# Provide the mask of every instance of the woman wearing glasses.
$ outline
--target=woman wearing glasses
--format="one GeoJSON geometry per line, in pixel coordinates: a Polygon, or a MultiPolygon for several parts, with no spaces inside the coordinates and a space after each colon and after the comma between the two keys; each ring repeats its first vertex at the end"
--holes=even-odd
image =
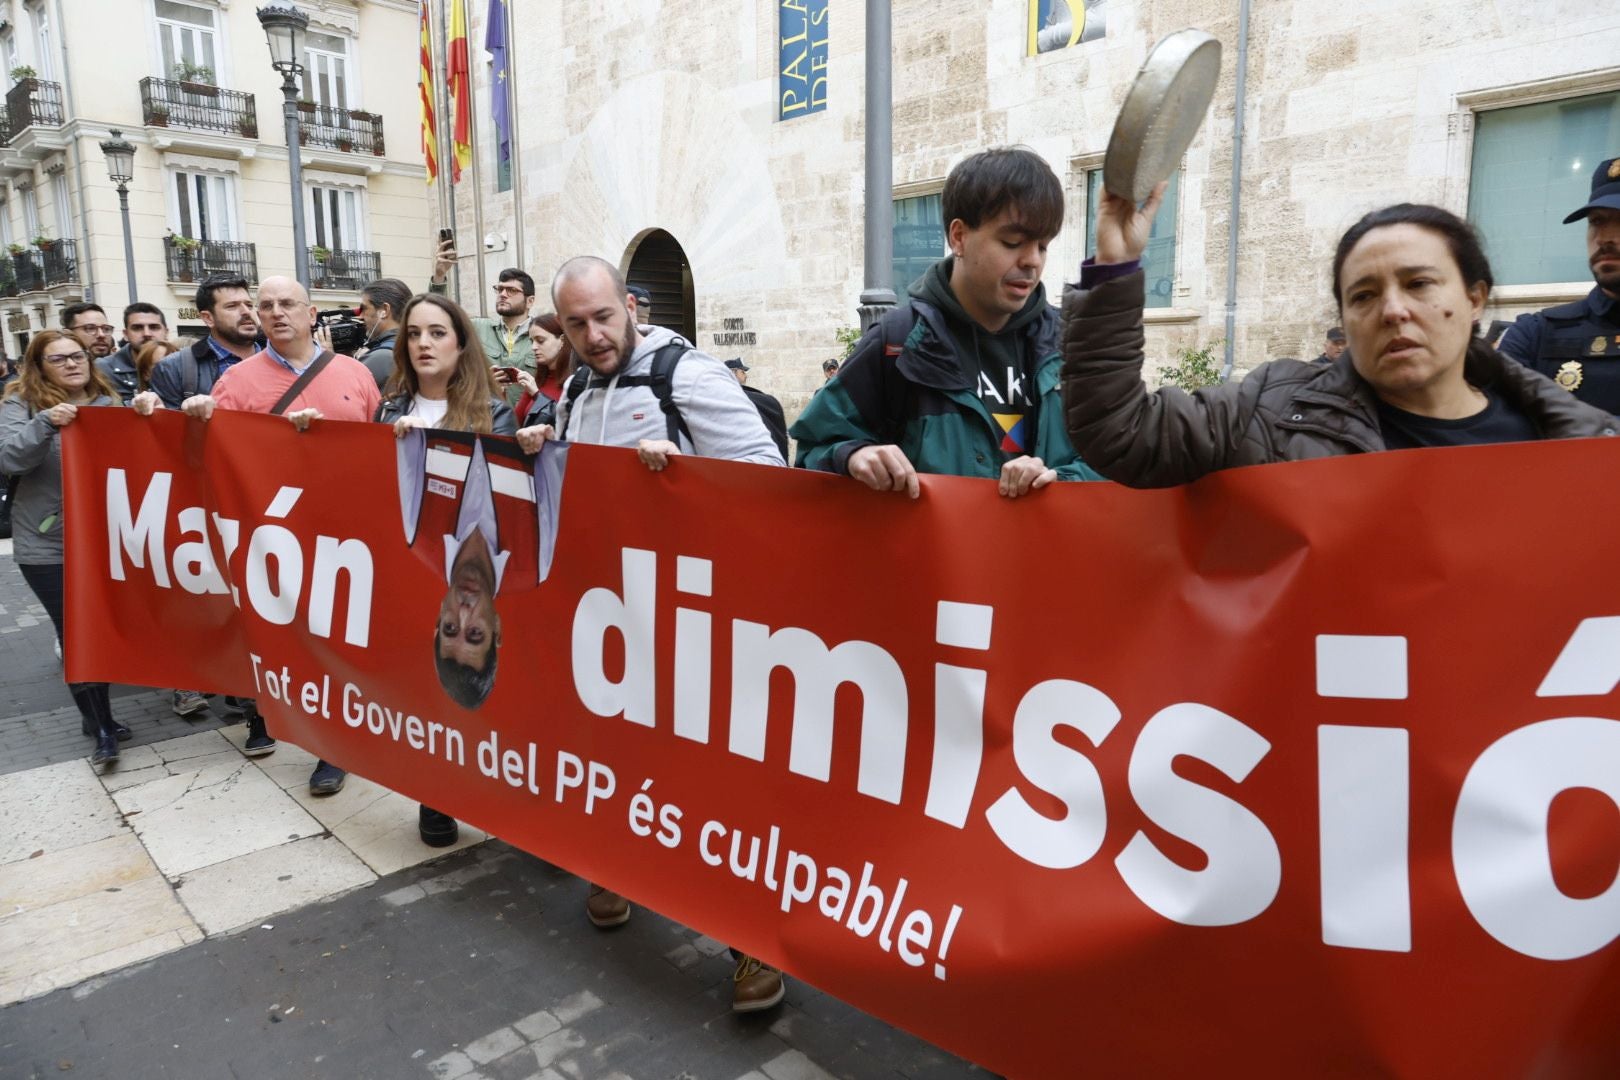
{"type": "MultiPolygon", "coordinates": [[[[45,330],[31,338],[17,379],[8,386],[0,404],[0,472],[14,477],[13,530],[15,562],[51,618],[60,642],[64,628],[63,591],[62,487],[59,431],[73,422],[82,406],[121,406],[119,394],[89,358],[86,341],[72,332],[45,330]]],[[[113,722],[107,683],[69,683],[69,689],[81,713],[83,734],[98,737],[92,764],[115,761],[119,757],[118,741],[130,737],[128,729],[113,722]]],[[[147,414],[158,404],[155,393],[138,394],[132,405],[147,414]]]]}

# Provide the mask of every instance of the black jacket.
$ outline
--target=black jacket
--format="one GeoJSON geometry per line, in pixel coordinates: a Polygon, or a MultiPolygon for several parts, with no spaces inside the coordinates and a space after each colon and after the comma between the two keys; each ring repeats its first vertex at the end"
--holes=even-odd
{"type": "MultiPolygon", "coordinates": [[[[376,422],[391,423],[414,411],[414,396],[408,393],[401,393],[385,399],[381,403],[374,418],[376,422]]],[[[516,419],[511,408],[501,397],[490,398],[492,434],[507,436],[515,435],[517,428],[516,419]]]]}

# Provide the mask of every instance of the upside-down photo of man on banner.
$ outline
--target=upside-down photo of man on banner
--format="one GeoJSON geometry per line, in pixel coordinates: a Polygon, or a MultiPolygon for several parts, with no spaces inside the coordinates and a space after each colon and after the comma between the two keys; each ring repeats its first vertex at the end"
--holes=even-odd
{"type": "Polygon", "coordinates": [[[92,408],[65,432],[69,678],[190,687],[257,698],[274,734],[720,939],[1005,1076],[1612,1076],[1620,1072],[1620,711],[1620,580],[1611,570],[1620,502],[1599,479],[1620,471],[1620,440],[1590,440],[1392,453],[1237,469],[1169,490],[1063,483],[1011,502],[989,481],[925,476],[916,501],[873,492],[843,478],[683,457],[652,473],[630,451],[549,444],[537,460],[497,437],[430,435],[399,445],[387,426],[221,414],[208,423],[92,408]]]}

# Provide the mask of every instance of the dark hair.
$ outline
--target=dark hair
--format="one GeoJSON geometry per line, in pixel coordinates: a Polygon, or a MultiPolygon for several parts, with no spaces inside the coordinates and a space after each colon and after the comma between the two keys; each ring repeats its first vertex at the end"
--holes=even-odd
{"type": "Polygon", "coordinates": [[[239,274],[218,274],[207,277],[198,287],[195,298],[195,306],[199,312],[205,311],[212,313],[215,306],[216,295],[219,291],[227,289],[239,289],[250,292],[250,287],[246,277],[239,274]]]}
{"type": "MultiPolygon", "coordinates": [[[[1494,277],[1480,237],[1472,225],[1447,210],[1432,205],[1404,203],[1369,212],[1346,231],[1338,243],[1333,262],[1332,288],[1339,311],[1343,311],[1342,274],[1347,257],[1360,241],[1376,229],[1405,224],[1417,226],[1431,231],[1444,240],[1460,272],[1462,283],[1466,289],[1483,283],[1487,297],[1494,284],[1494,277]]],[[[1497,365],[1487,357],[1493,350],[1479,335],[1478,320],[1472,322],[1472,333],[1465,355],[1464,376],[1476,385],[1486,385],[1497,365]]]]}
{"type": "Polygon", "coordinates": [[[392,319],[400,320],[405,307],[411,299],[412,291],[406,283],[396,278],[378,278],[364,285],[360,291],[362,296],[374,306],[388,305],[392,319]]]}
{"type": "Polygon", "coordinates": [[[942,216],[947,229],[952,221],[961,219],[968,228],[976,228],[1010,206],[1016,209],[1022,228],[1030,237],[1045,239],[1053,238],[1061,229],[1064,211],[1064,198],[1060,182],[1046,161],[1027,147],[1015,146],[983,151],[959,162],[949,173],[942,194],[942,216]]]}
{"type": "Polygon", "coordinates": [[[436,625],[434,639],[434,659],[439,682],[449,697],[459,705],[468,710],[477,710],[491,692],[496,676],[499,645],[491,641],[484,666],[480,669],[443,656],[440,652],[441,632],[436,625]]]}
{"type": "Polygon", "coordinates": [[[163,325],[167,327],[166,317],[162,309],[153,304],[146,302],[136,301],[126,306],[123,310],[122,316],[124,325],[127,327],[131,316],[137,314],[146,314],[158,316],[163,325]]]}
{"type": "Polygon", "coordinates": [[[63,329],[72,329],[74,320],[80,315],[89,311],[94,311],[100,314],[105,318],[105,312],[103,308],[94,302],[78,302],[63,307],[60,313],[60,324],[63,329]]]}
{"type": "Polygon", "coordinates": [[[1494,278],[1479,235],[1470,224],[1448,211],[1433,205],[1401,203],[1367,213],[1341,236],[1334,256],[1332,286],[1338,309],[1343,310],[1342,283],[1341,279],[1345,261],[1352,250],[1366,235],[1376,229],[1404,224],[1419,226],[1437,234],[1445,241],[1459,269],[1465,288],[1483,282],[1487,295],[1494,284],[1494,278]]]}
{"type": "Polygon", "coordinates": [[[535,295],[536,287],[532,276],[520,269],[514,267],[505,269],[500,272],[497,278],[498,282],[519,281],[525,296],[531,297],[535,295]]]}

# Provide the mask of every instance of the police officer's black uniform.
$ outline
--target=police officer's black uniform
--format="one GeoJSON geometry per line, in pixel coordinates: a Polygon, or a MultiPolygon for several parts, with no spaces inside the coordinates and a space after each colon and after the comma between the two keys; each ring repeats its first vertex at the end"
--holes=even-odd
{"type": "MultiPolygon", "coordinates": [[[[1551,378],[1584,401],[1620,415],[1620,301],[1595,286],[1585,299],[1520,316],[1502,336],[1498,350],[1551,378]]],[[[1620,210],[1620,157],[1601,161],[1593,175],[1589,202],[1563,220],[1566,225],[1586,217],[1593,208],[1620,210]]]]}

